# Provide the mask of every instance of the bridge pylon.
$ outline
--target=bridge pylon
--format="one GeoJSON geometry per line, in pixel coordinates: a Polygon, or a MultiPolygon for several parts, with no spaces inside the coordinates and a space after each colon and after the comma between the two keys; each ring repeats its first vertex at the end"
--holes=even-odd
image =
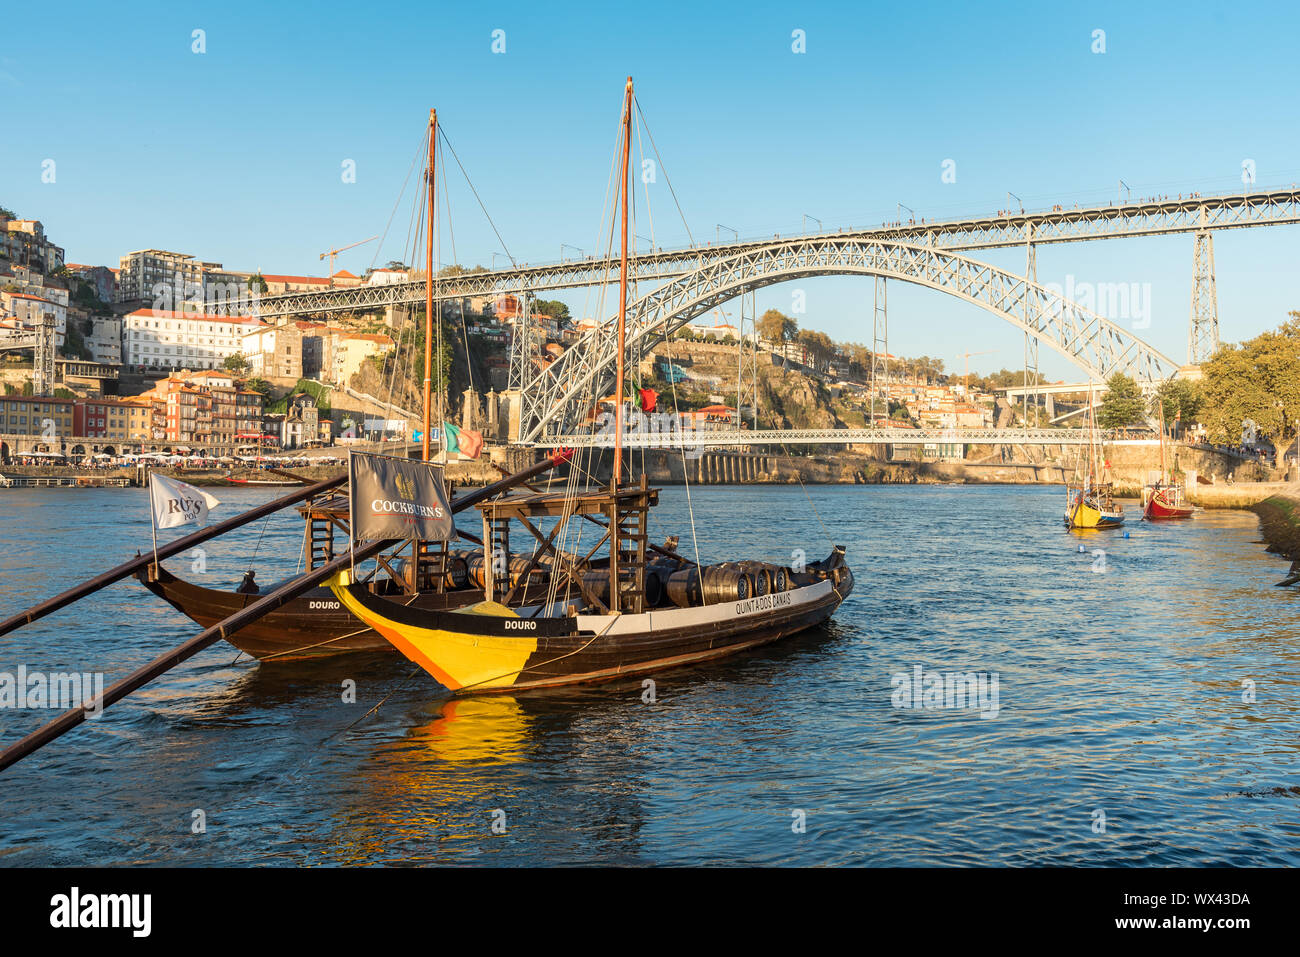
{"type": "Polygon", "coordinates": [[[46,396],[53,394],[56,383],[56,321],[53,315],[45,314],[36,319],[35,326],[36,339],[34,353],[33,378],[33,395],[46,396]]]}
{"type": "Polygon", "coordinates": [[[888,326],[886,278],[877,275],[874,279],[873,317],[873,334],[871,354],[870,403],[870,425],[874,428],[876,421],[876,403],[882,389],[884,391],[883,402],[884,417],[889,418],[888,326]]]}
{"type": "Polygon", "coordinates": [[[1210,358],[1219,347],[1216,282],[1214,262],[1213,235],[1208,229],[1194,233],[1194,263],[1189,325],[1188,364],[1199,364],[1210,358]]]}

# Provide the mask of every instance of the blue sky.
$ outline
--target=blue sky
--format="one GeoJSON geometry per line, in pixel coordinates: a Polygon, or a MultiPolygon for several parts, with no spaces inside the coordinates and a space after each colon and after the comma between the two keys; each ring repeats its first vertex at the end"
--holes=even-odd
{"type": "MultiPolygon", "coordinates": [[[[256,3],[173,3],[123,6],[19,4],[7,12],[0,50],[0,204],[42,221],[72,261],[111,264],[132,248],[172,248],[241,269],[321,274],[318,252],[383,232],[420,141],[432,105],[516,260],[558,259],[562,242],[592,252],[596,245],[625,76],[629,74],[694,236],[713,239],[722,223],[746,236],[795,232],[807,213],[830,227],[879,223],[903,203],[925,218],[994,212],[1015,192],[1028,207],[1111,199],[1122,177],[1137,195],[1238,189],[1242,160],[1254,159],[1260,187],[1300,181],[1294,35],[1300,16],[1291,5],[1089,4],[1048,9],[1038,4],[386,4],[317,3],[293,12],[256,3]],[[794,29],[806,31],[806,54],[791,52],[794,29]],[[1095,29],[1106,31],[1106,53],[1091,52],[1095,29]],[[56,160],[54,184],[40,181],[45,159],[56,160]],[[341,181],[344,160],[356,161],[356,183],[341,181]],[[955,161],[956,183],[940,180],[945,159],[955,161]],[[491,52],[496,29],[505,30],[506,53],[491,52]],[[204,30],[206,53],[192,53],[194,30],[204,30]]],[[[1193,239],[1184,236],[1043,247],[1037,257],[1043,281],[1150,283],[1151,322],[1143,337],[1178,360],[1185,358],[1193,239]]],[[[1215,247],[1222,336],[1240,340],[1277,325],[1300,303],[1300,226],[1218,233],[1215,247]]],[[[936,355],[958,371],[963,351],[997,350],[971,360],[978,370],[1021,365],[1023,336],[990,314],[926,290],[894,283],[890,288],[891,352],[936,355]]],[[[844,278],[803,282],[808,309],[798,320],[842,340],[870,341],[871,282],[844,278]]],[[[456,170],[449,170],[452,224],[461,263],[501,263],[501,247],[456,170]]],[[[375,259],[402,258],[410,210],[409,185],[381,250],[373,243],[342,255],[338,265],[359,273],[375,259]]],[[[659,245],[682,243],[685,230],[662,177],[649,192],[659,245]]],[[[790,285],[759,293],[759,308],[791,309],[790,285]]],[[[1020,273],[1021,251],[975,254],[1020,273]]],[[[1078,373],[1043,350],[1043,371],[1073,378],[1078,373]]],[[[565,297],[580,312],[585,293],[565,297]]],[[[636,231],[649,235],[644,208],[636,231]]]]}

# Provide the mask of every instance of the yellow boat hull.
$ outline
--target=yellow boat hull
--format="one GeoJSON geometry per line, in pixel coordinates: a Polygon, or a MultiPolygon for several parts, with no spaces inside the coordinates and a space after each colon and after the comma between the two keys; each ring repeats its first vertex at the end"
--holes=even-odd
{"type": "Polygon", "coordinates": [[[1065,517],[1065,523],[1070,528],[1102,528],[1115,527],[1124,523],[1122,514],[1106,512],[1087,501],[1081,501],[1070,506],[1067,510],[1065,517]]]}

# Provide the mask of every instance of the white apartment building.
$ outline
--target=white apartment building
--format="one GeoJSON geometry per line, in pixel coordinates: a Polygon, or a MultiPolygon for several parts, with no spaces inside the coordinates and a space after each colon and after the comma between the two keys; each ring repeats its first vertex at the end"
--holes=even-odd
{"type": "Polygon", "coordinates": [[[218,369],[228,356],[240,353],[244,336],[264,326],[261,321],[253,318],[147,309],[140,309],[125,315],[122,340],[123,360],[128,367],[163,369],[218,369]]]}
{"type": "Polygon", "coordinates": [[[117,302],[155,300],[155,288],[159,283],[168,287],[169,303],[174,304],[177,289],[183,299],[189,299],[197,292],[201,294],[206,267],[217,265],[200,262],[190,255],[162,250],[151,249],[132,252],[120,257],[118,279],[117,302]]]}

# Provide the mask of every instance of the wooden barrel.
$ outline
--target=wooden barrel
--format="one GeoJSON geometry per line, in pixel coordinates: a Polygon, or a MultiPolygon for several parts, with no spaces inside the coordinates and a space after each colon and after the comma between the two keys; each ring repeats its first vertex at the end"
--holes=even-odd
{"type": "Polygon", "coordinates": [[[746,561],[739,563],[751,580],[753,595],[760,596],[765,595],[774,590],[771,572],[767,564],[757,561],[746,561]]]}
{"type": "Polygon", "coordinates": [[[752,593],[752,580],[737,563],[724,563],[720,565],[706,566],[703,571],[701,592],[704,602],[708,604],[743,600],[749,598],[752,593]]]}
{"type": "MultiPolygon", "coordinates": [[[[518,582],[529,568],[531,561],[531,557],[517,556],[510,559],[509,566],[509,574],[512,585],[518,582]]],[[[535,583],[549,578],[549,570],[539,564],[533,567],[529,573],[529,580],[535,583]]]]}
{"type": "MultiPolygon", "coordinates": [[[[593,570],[584,573],[582,577],[587,590],[607,605],[610,605],[610,582],[608,570],[593,570]]],[[[648,568],[645,580],[645,605],[647,609],[655,607],[663,600],[664,588],[663,582],[657,574],[652,574],[648,568]]],[[[630,572],[622,576],[621,581],[631,582],[630,572]]]]}
{"type": "Polygon", "coordinates": [[[672,603],[679,607],[691,607],[701,605],[700,578],[696,569],[692,567],[671,573],[667,582],[667,594],[672,603]]]}
{"type": "Polygon", "coordinates": [[[771,568],[772,586],[773,592],[782,592],[787,590],[792,587],[792,580],[789,572],[785,567],[775,566],[771,568]]]}
{"type": "MultiPolygon", "coordinates": [[[[445,568],[444,581],[446,587],[457,589],[468,587],[468,565],[465,558],[455,555],[448,555],[445,560],[445,568]]],[[[436,574],[437,564],[435,563],[430,572],[436,574]]]]}

